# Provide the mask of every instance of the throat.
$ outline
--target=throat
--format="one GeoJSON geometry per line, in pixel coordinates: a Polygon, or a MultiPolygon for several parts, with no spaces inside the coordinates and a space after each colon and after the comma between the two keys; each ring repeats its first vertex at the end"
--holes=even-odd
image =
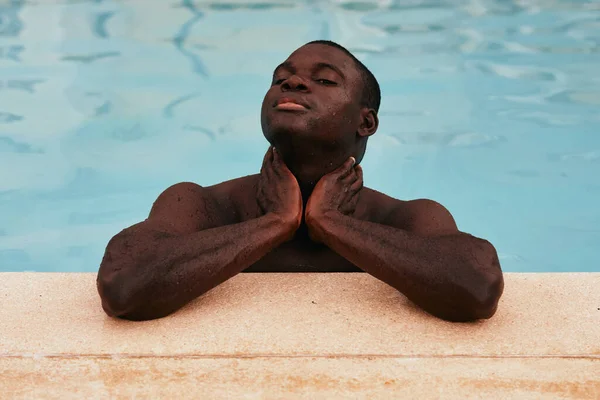
{"type": "MultiPolygon", "coordinates": [[[[303,206],[303,210],[305,210],[309,199],[316,185],[316,182],[312,181],[308,182],[309,183],[303,182],[297,179],[299,182],[300,191],[301,193],[303,206]]],[[[303,218],[303,224],[304,222],[304,216],[303,218]]]]}

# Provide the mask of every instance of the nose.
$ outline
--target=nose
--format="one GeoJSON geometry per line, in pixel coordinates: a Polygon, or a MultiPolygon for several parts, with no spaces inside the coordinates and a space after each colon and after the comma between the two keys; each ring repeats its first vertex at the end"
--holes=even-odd
{"type": "Polygon", "coordinates": [[[292,76],[285,80],[281,85],[282,92],[283,91],[304,91],[304,92],[308,91],[308,87],[307,87],[302,79],[296,75],[292,75],[292,76]]]}

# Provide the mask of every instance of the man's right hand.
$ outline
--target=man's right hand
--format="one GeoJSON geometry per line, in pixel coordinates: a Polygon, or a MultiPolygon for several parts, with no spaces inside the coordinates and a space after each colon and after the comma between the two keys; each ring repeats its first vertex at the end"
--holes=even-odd
{"type": "Polygon", "coordinates": [[[270,213],[279,216],[284,224],[289,225],[290,229],[290,240],[301,223],[303,213],[302,198],[299,186],[295,177],[285,164],[279,153],[271,146],[267,151],[264,158],[262,166],[258,186],[257,201],[264,215],[270,213]]]}

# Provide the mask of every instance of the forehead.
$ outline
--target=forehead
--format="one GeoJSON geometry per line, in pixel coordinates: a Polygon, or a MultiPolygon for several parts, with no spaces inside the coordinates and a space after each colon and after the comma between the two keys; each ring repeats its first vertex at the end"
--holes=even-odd
{"type": "Polygon", "coordinates": [[[297,66],[310,67],[311,64],[320,63],[326,63],[331,64],[341,69],[344,74],[345,75],[354,79],[358,77],[358,72],[353,60],[341,50],[331,46],[320,44],[309,44],[301,47],[296,50],[290,55],[286,61],[290,62],[297,66]]]}

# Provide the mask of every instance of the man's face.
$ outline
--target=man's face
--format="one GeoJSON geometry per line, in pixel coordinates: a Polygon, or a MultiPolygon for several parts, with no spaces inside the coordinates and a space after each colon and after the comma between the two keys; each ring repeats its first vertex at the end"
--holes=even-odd
{"type": "Polygon", "coordinates": [[[270,143],[276,145],[282,141],[289,141],[292,134],[295,140],[303,138],[320,141],[331,146],[351,146],[355,139],[354,135],[360,123],[360,95],[362,88],[362,81],[352,59],[339,49],[321,44],[310,44],[301,47],[290,55],[287,60],[275,69],[271,86],[267,92],[263,101],[261,113],[261,122],[264,135],[270,143]]]}

